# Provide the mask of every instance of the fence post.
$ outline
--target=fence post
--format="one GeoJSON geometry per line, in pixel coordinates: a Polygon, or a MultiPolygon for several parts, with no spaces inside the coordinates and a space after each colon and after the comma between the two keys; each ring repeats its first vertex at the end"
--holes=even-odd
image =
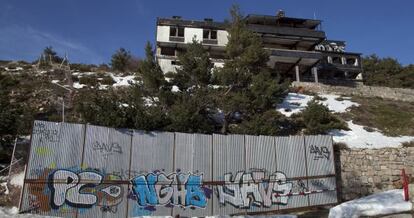
{"type": "Polygon", "coordinates": [[[408,181],[408,177],[405,172],[405,169],[402,169],[401,175],[402,177],[403,188],[404,194],[404,199],[405,201],[409,201],[409,192],[408,187],[409,183],[408,181]]]}

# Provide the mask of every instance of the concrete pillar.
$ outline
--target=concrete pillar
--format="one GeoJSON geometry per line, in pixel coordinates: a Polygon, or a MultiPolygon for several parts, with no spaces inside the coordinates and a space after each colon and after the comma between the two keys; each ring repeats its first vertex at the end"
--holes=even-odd
{"type": "Polygon", "coordinates": [[[314,79],[315,83],[318,83],[318,71],[317,67],[313,67],[312,70],[313,76],[314,74],[314,79]]]}
{"type": "Polygon", "coordinates": [[[296,78],[296,82],[300,82],[300,70],[298,65],[295,66],[296,78]]]}

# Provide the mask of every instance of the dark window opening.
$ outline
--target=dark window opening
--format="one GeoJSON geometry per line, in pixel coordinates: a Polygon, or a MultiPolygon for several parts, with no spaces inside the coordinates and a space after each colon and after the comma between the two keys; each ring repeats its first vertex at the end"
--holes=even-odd
{"type": "Polygon", "coordinates": [[[170,36],[176,36],[177,34],[177,28],[173,27],[170,27],[170,36]]]}
{"type": "Polygon", "coordinates": [[[208,39],[209,37],[209,32],[211,31],[207,30],[203,30],[203,39],[208,39]]]}
{"type": "Polygon", "coordinates": [[[184,37],[184,28],[183,27],[179,27],[178,30],[178,37],[184,37]]]}
{"type": "Polygon", "coordinates": [[[174,60],[170,62],[172,63],[170,64],[180,66],[181,64],[178,60],[174,60]]]}
{"type": "Polygon", "coordinates": [[[349,58],[346,60],[348,65],[358,66],[357,65],[357,60],[354,58],[349,58]]]}
{"type": "Polygon", "coordinates": [[[217,31],[213,30],[211,32],[210,38],[214,40],[217,39],[217,31]]]}
{"type": "Polygon", "coordinates": [[[332,57],[332,63],[337,64],[342,64],[342,62],[340,57],[332,57]]]}
{"type": "Polygon", "coordinates": [[[184,27],[170,27],[170,37],[184,37],[184,27]]]}
{"type": "Polygon", "coordinates": [[[164,47],[162,48],[161,49],[161,55],[175,56],[175,49],[173,48],[168,47],[164,47]]]}
{"type": "Polygon", "coordinates": [[[217,40],[217,30],[212,30],[204,29],[203,32],[203,39],[216,40],[217,40]]]}

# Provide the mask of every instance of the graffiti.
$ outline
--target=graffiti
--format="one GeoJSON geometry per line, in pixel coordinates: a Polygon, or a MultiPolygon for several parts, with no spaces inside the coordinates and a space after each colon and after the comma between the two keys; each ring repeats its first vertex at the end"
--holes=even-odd
{"type": "Polygon", "coordinates": [[[35,122],[32,134],[34,135],[38,135],[39,137],[39,141],[42,142],[58,142],[59,140],[58,130],[54,129],[47,129],[45,125],[46,124],[35,122]]]}
{"type": "Polygon", "coordinates": [[[105,177],[98,172],[85,170],[77,173],[68,170],[64,170],[57,170],[50,174],[49,179],[50,199],[50,204],[53,209],[57,209],[65,204],[66,204],[72,207],[81,208],[90,208],[95,205],[104,207],[103,211],[109,209],[112,211],[114,210],[112,206],[119,204],[122,199],[123,190],[121,186],[106,183],[104,178],[108,178],[112,176],[105,177]],[[99,203],[101,199],[102,203],[99,203]]]}
{"type": "Polygon", "coordinates": [[[195,207],[203,208],[206,206],[207,202],[205,194],[201,186],[202,184],[202,175],[199,175],[187,173],[173,173],[169,175],[163,173],[157,172],[156,173],[152,173],[140,175],[131,180],[133,192],[135,194],[138,205],[143,206],[152,206],[167,205],[169,204],[186,207],[190,206],[195,207]]]}
{"type": "Polygon", "coordinates": [[[265,180],[265,171],[253,171],[251,172],[239,172],[234,176],[230,173],[225,174],[224,178],[225,184],[217,187],[219,200],[220,204],[224,204],[228,203],[239,208],[250,208],[252,205],[257,206],[269,207],[273,204],[282,204],[286,205],[292,188],[292,182],[287,182],[285,174],[281,172],[276,172],[270,175],[268,181],[265,180]]]}
{"type": "Polygon", "coordinates": [[[329,147],[323,146],[319,147],[315,145],[310,145],[310,153],[314,155],[313,157],[315,161],[316,160],[327,158],[325,159],[329,160],[330,158],[330,152],[328,148],[329,147]]]}
{"type": "Polygon", "coordinates": [[[345,52],[345,45],[339,44],[334,42],[330,42],[330,43],[316,45],[315,48],[315,50],[322,51],[328,51],[341,52],[345,52]]]}
{"type": "Polygon", "coordinates": [[[122,154],[122,150],[121,146],[117,143],[108,143],[95,141],[92,145],[92,149],[96,151],[100,151],[105,157],[106,159],[109,155],[118,154],[122,154]]]}
{"type": "Polygon", "coordinates": [[[320,187],[324,187],[325,185],[323,180],[312,180],[311,183],[313,186],[320,187]]]}

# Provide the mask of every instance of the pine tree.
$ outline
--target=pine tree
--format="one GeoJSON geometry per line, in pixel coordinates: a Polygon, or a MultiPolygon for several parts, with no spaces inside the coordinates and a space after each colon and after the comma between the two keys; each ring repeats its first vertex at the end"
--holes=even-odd
{"type": "Polygon", "coordinates": [[[246,25],[237,6],[233,6],[231,10],[231,23],[228,29],[229,39],[226,49],[227,59],[222,69],[218,69],[215,73],[215,77],[216,81],[222,88],[218,90],[217,97],[218,106],[223,112],[224,118],[221,132],[224,134],[229,132],[229,126],[233,124],[237,125],[238,123],[247,122],[255,117],[266,114],[268,116],[275,113],[265,113],[269,110],[273,110],[283,95],[284,90],[287,88],[286,84],[280,84],[280,79],[276,72],[273,72],[267,65],[269,58],[268,52],[264,50],[261,39],[251,31],[247,29],[246,25]]]}
{"type": "Polygon", "coordinates": [[[0,73],[0,163],[4,163],[4,161],[9,161],[10,156],[12,148],[11,144],[14,137],[18,134],[22,119],[22,108],[19,104],[11,102],[10,93],[11,88],[17,85],[17,81],[16,81],[9,76],[4,75],[0,73]]]}
{"type": "Polygon", "coordinates": [[[112,69],[117,71],[124,72],[129,69],[127,69],[127,68],[132,57],[129,51],[128,51],[123,48],[118,49],[114,55],[112,55],[110,66],[111,64],[112,68],[112,69]]]}
{"type": "Polygon", "coordinates": [[[43,55],[46,60],[46,62],[52,61],[54,63],[61,63],[63,60],[63,58],[59,57],[55,51],[54,51],[52,46],[50,46],[46,47],[43,51],[43,55]]]}
{"type": "Polygon", "coordinates": [[[213,65],[206,50],[203,48],[202,44],[193,39],[193,43],[189,45],[186,51],[178,55],[178,60],[180,64],[175,73],[169,73],[168,75],[171,85],[177,86],[180,91],[175,93],[175,101],[168,113],[172,123],[168,126],[169,131],[191,132],[212,133],[215,129],[215,123],[213,119],[216,110],[212,98],[212,93],[209,87],[212,81],[212,69],[213,65]]]}
{"type": "Polygon", "coordinates": [[[330,112],[328,108],[324,104],[319,103],[315,100],[311,100],[308,104],[304,111],[300,114],[298,116],[302,117],[305,127],[306,127],[305,132],[308,134],[326,134],[328,130],[336,129],[340,129],[349,130],[346,123],[340,119],[330,112]]]}

